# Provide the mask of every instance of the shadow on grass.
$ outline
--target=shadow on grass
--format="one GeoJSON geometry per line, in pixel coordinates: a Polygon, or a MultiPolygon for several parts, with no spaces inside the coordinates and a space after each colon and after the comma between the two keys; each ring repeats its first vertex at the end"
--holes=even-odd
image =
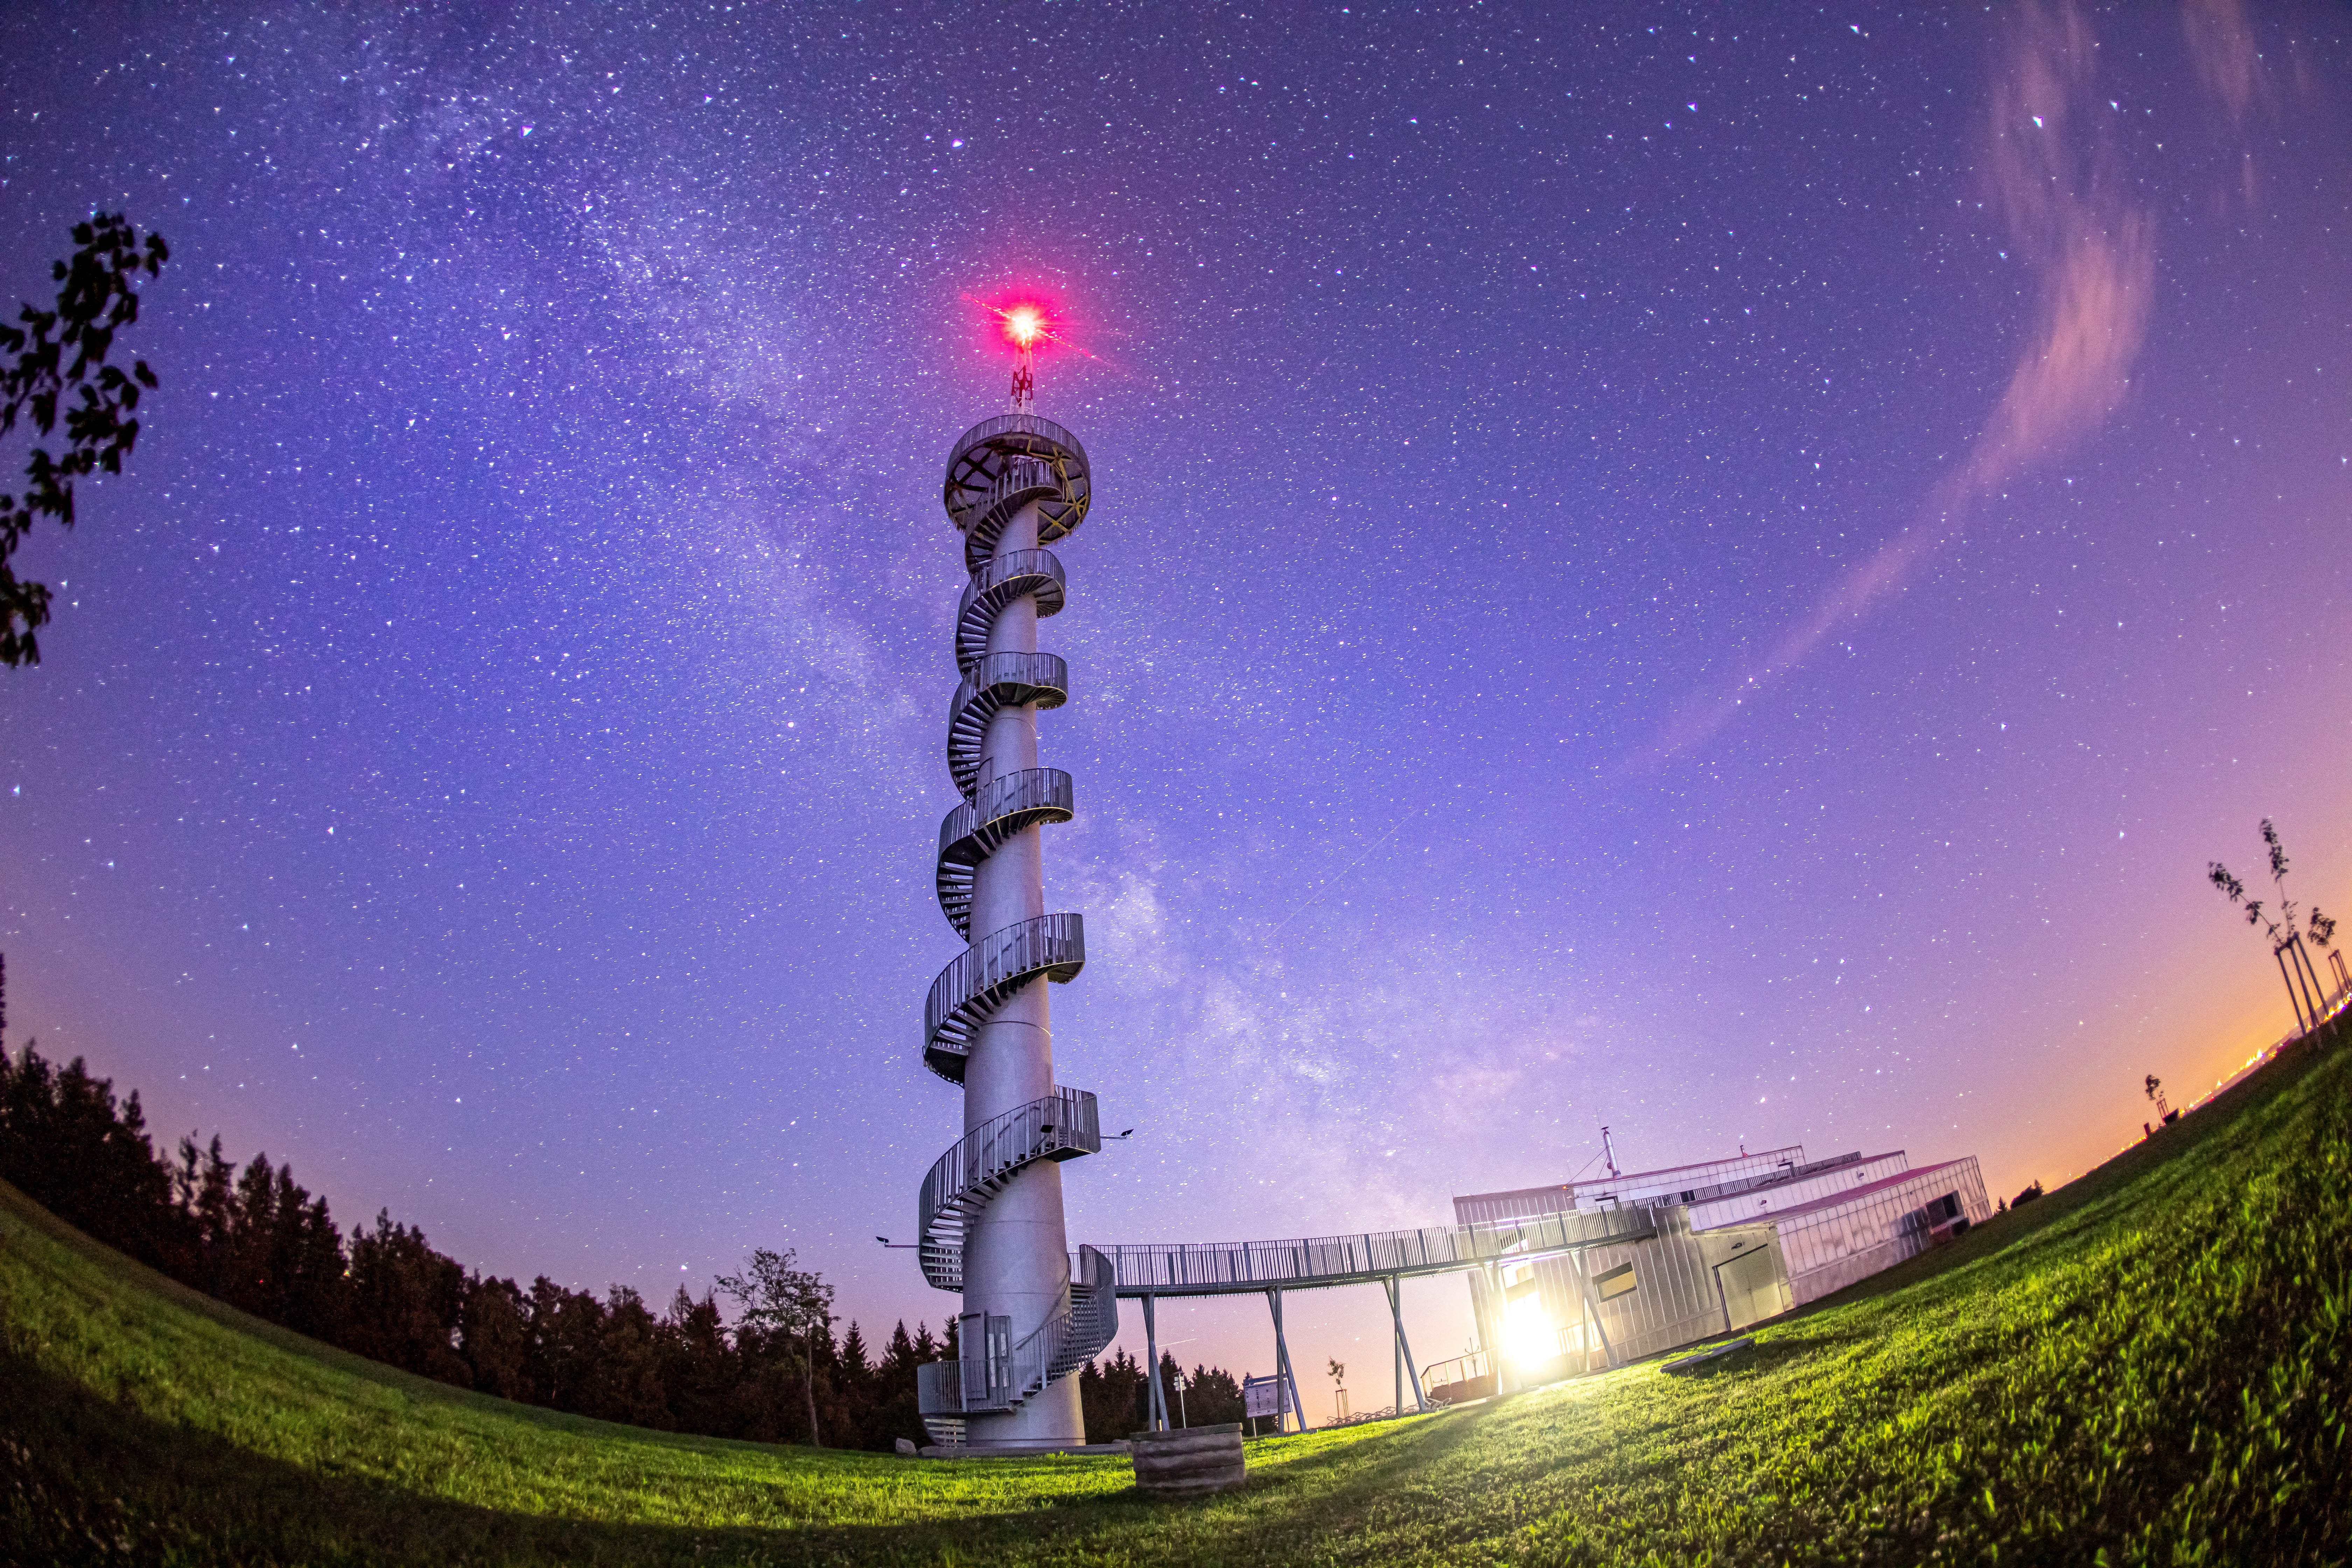
{"type": "Polygon", "coordinates": [[[1758,1342],[1672,1373],[1677,1380],[1695,1385],[1768,1373],[1812,1352],[1814,1346],[1782,1343],[1758,1342]]]}
{"type": "Polygon", "coordinates": [[[7,1394],[0,1427],[9,1475],[0,1532],[0,1559],[23,1563],[252,1562],[581,1560],[646,1562],[688,1560],[731,1532],[616,1527],[516,1515],[418,1496],[382,1481],[311,1469],[255,1454],[206,1432],[161,1423],[10,1353],[0,1356],[0,1388],[7,1394]]]}
{"type": "Polygon", "coordinates": [[[776,1529],[602,1522],[492,1509],[424,1494],[376,1478],[334,1473],[256,1454],[212,1433],[163,1422],[109,1400],[11,1352],[0,1352],[0,1561],[71,1563],[177,1562],[300,1563],[906,1563],[1097,1561],[1107,1548],[1121,1557],[1276,1562],[1310,1554],[1331,1527],[1360,1519],[1370,1503],[1403,1487],[1472,1436],[1483,1410],[1444,1415],[1255,1468],[1246,1489],[1209,1504],[1150,1500],[1131,1489],[1105,1495],[1053,1495],[961,1519],[897,1524],[824,1525],[776,1529]]]}
{"type": "Polygon", "coordinates": [[[751,1441],[657,1431],[507,1399],[432,1379],[360,1355],[251,1314],[188,1286],[86,1235],[4,1180],[0,1182],[0,1247],[8,1244],[11,1226],[21,1225],[102,1272],[107,1279],[306,1362],[396,1392],[414,1401],[446,1403],[504,1419],[526,1422],[556,1432],[586,1436],[624,1436],[704,1451],[750,1450],[772,1454],[790,1449],[751,1441]]]}

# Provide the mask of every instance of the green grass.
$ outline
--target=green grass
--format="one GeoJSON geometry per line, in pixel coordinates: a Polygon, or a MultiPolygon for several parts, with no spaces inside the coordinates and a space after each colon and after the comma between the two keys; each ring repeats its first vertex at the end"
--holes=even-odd
{"type": "Polygon", "coordinates": [[[1250,1487],[1204,1505],[1143,1501],[1120,1461],[1076,1458],[943,1464],[663,1436],[513,1405],[411,1378],[255,1322],[122,1260],[0,1187],[0,1560],[147,1562],[1157,1563],[2305,1563],[2345,1559],[2352,1489],[2345,1416],[2352,1383],[2352,1053],[2290,1058],[2093,1174],[1816,1309],[1759,1330],[1756,1345],[1683,1378],[1643,1365],[1437,1416],[1252,1445],[1250,1487]]]}

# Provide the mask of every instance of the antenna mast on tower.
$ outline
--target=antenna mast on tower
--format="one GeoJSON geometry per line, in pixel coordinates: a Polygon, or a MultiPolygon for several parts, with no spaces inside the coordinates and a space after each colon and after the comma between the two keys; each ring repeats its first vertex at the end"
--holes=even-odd
{"type": "Polygon", "coordinates": [[[1003,313],[1006,331],[1017,349],[1011,385],[1011,409],[1017,416],[1034,413],[1035,342],[1045,331],[1043,313],[1034,305],[1019,305],[1003,313]]]}
{"type": "Polygon", "coordinates": [[[1025,415],[1033,412],[1034,386],[1034,353],[1033,343],[1024,340],[1020,344],[1011,383],[1011,404],[1013,412],[1025,415]]]}

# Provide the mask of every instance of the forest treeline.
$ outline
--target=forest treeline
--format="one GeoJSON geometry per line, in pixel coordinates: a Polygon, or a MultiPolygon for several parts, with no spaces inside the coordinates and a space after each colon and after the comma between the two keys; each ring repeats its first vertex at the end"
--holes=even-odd
{"type": "MultiPolygon", "coordinates": [[[[173,1158],[155,1152],[136,1090],[119,1103],[110,1080],[91,1077],[80,1058],[58,1068],[28,1044],[18,1057],[0,1049],[0,1175],[63,1220],[170,1277],[251,1314],[363,1356],[461,1388],[598,1418],[696,1435],[889,1450],[899,1438],[928,1442],[916,1409],[916,1367],[955,1352],[952,1317],[942,1339],[898,1322],[877,1352],[856,1323],[802,1337],[729,1321],[713,1295],[693,1298],[683,1287],[658,1311],[631,1287],[614,1284],[603,1299],[538,1278],[527,1288],[467,1268],[384,1213],[344,1236],[325,1203],[261,1153],[239,1170],[214,1138],[207,1148],[184,1137],[173,1158]]],[[[1121,1349],[1107,1364],[1087,1364],[1078,1379],[1089,1441],[1110,1441],[1144,1426],[1143,1365],[1121,1349]]],[[[1200,1366],[1185,1377],[1184,1413],[1194,1426],[1241,1419],[1241,1390],[1225,1371],[1200,1366]]]]}

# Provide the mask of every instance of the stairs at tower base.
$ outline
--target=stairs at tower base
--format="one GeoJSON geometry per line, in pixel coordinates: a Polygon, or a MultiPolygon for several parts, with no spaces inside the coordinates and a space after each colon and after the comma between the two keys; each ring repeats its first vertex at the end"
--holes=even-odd
{"type": "Polygon", "coordinates": [[[1054,1382],[1069,1375],[1108,1347],[1118,1333],[1117,1276],[1109,1260],[1092,1247],[1083,1246],[1073,1260],[1067,1304],[1017,1344],[1006,1344],[1005,1318],[970,1313],[960,1321],[958,1358],[918,1366],[919,1413],[937,1443],[963,1443],[968,1417],[974,1415],[1010,1413],[1054,1382]]]}

